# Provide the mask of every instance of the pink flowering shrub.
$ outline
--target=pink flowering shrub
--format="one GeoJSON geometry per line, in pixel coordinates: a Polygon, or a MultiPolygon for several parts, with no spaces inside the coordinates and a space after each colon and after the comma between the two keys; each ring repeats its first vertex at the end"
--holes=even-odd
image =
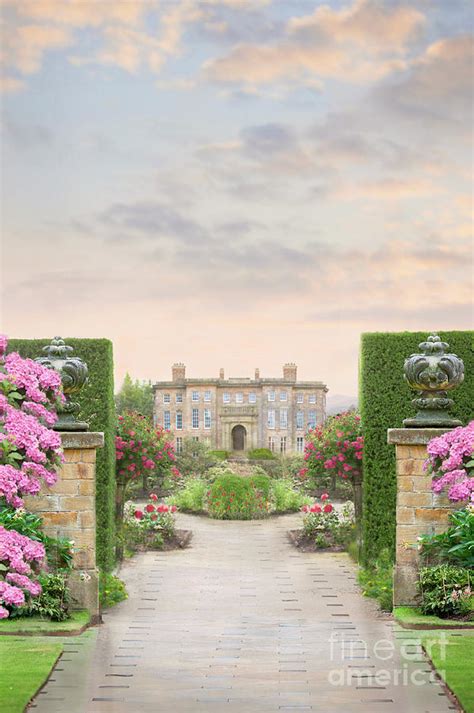
{"type": "MultiPolygon", "coordinates": [[[[43,482],[51,486],[56,480],[56,469],[62,460],[61,442],[59,434],[50,428],[56,421],[55,404],[61,396],[61,380],[59,374],[29,359],[24,359],[16,353],[5,356],[7,338],[0,335],[0,507],[3,501],[14,509],[23,506],[22,496],[37,494],[43,482]]],[[[41,586],[33,577],[45,557],[45,549],[43,544],[17,532],[0,526],[0,618],[7,618],[11,609],[25,604],[27,598],[41,594],[41,586]]]]}
{"type": "Polygon", "coordinates": [[[51,429],[57,418],[54,407],[61,394],[61,380],[59,374],[29,359],[24,359],[15,353],[5,356],[7,341],[3,335],[0,342],[0,494],[12,507],[19,507],[23,504],[22,495],[35,494],[40,490],[42,480],[50,486],[56,481],[56,468],[62,462],[61,442],[59,434],[51,429]]]}
{"type": "Polygon", "coordinates": [[[0,619],[8,617],[12,607],[19,607],[25,604],[27,596],[38,596],[41,592],[41,585],[30,576],[40,568],[45,556],[45,550],[44,545],[12,530],[7,530],[0,525],[0,619]]]}
{"type": "Polygon", "coordinates": [[[437,494],[446,489],[450,500],[456,502],[474,500],[474,420],[465,427],[459,427],[431,440],[427,446],[428,458],[425,463],[425,468],[430,469],[433,475],[432,489],[437,494]]]}

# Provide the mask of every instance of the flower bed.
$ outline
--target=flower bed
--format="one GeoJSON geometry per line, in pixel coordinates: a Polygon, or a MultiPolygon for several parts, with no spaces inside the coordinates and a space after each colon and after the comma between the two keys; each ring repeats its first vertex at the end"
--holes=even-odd
{"type": "Polygon", "coordinates": [[[143,507],[138,507],[132,502],[126,503],[124,515],[124,540],[126,549],[129,554],[150,549],[167,550],[185,547],[189,542],[191,535],[190,531],[175,529],[175,514],[177,510],[176,506],[158,502],[158,496],[152,493],[148,503],[143,507]]]}
{"type": "Polygon", "coordinates": [[[302,529],[289,531],[289,536],[292,543],[302,551],[306,552],[323,550],[335,552],[344,551],[355,535],[354,512],[353,504],[349,502],[345,504],[341,512],[338,512],[330,501],[328,493],[323,493],[320,497],[320,502],[315,502],[310,505],[304,505],[301,509],[304,514],[302,529]]]}

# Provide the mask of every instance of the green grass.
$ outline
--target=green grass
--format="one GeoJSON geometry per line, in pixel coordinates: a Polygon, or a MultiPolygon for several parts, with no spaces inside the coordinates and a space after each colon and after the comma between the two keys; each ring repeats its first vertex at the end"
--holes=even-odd
{"type": "Polygon", "coordinates": [[[85,610],[71,612],[71,617],[65,621],[61,622],[56,622],[36,616],[0,620],[0,634],[33,634],[40,635],[57,634],[74,632],[86,625],[90,622],[90,613],[85,610]]]}
{"type": "Polygon", "coordinates": [[[429,633],[422,637],[422,644],[437,671],[457,698],[466,713],[474,713],[474,691],[472,665],[474,658],[474,636],[465,633],[461,635],[446,634],[446,647],[439,639],[439,634],[429,633]]]}
{"type": "Polygon", "coordinates": [[[58,642],[40,640],[32,638],[19,639],[12,637],[4,637],[0,642],[0,670],[2,674],[0,678],[0,710],[4,713],[23,713],[27,704],[46,680],[50,672],[62,650],[62,644],[58,642]]]}
{"type": "Polygon", "coordinates": [[[462,621],[454,619],[448,619],[442,618],[432,615],[426,615],[422,614],[420,609],[415,607],[396,607],[394,610],[394,618],[402,625],[408,628],[440,628],[447,629],[455,627],[458,628],[464,628],[474,627],[474,621],[462,621]]]}

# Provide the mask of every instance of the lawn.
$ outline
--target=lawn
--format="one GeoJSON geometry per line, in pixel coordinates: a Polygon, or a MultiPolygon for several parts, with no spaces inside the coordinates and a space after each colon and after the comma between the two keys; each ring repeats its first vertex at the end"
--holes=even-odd
{"type": "Polygon", "coordinates": [[[45,681],[62,650],[62,644],[53,640],[35,639],[29,638],[19,639],[12,637],[2,637],[0,641],[0,710],[4,713],[23,713],[25,707],[45,681]]]}
{"type": "Polygon", "coordinates": [[[396,607],[393,613],[395,618],[398,623],[406,628],[419,629],[435,629],[439,628],[443,629],[462,628],[474,628],[474,621],[464,621],[453,619],[448,619],[442,618],[432,615],[426,615],[422,614],[419,608],[413,607],[396,607]]]}
{"type": "Polygon", "coordinates": [[[443,632],[431,632],[422,636],[422,644],[436,669],[451,690],[455,694],[466,713],[474,713],[474,689],[473,672],[474,650],[474,636],[466,632],[456,634],[443,632]],[[440,635],[446,635],[446,648],[440,640],[440,635]]]}
{"type": "Polygon", "coordinates": [[[90,616],[89,612],[85,610],[71,612],[70,618],[62,622],[55,622],[48,619],[44,619],[38,616],[13,618],[0,621],[0,634],[35,635],[66,635],[79,633],[90,621],[90,616]]]}

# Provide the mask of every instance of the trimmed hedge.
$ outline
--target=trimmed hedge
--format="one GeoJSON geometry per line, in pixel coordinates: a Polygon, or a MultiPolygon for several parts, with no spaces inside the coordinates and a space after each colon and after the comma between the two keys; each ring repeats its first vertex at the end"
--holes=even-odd
{"type": "MultiPolygon", "coordinates": [[[[395,543],[395,515],[396,493],[395,447],[387,444],[387,428],[403,427],[403,419],[416,415],[415,407],[411,403],[413,396],[403,376],[403,361],[413,353],[418,352],[418,344],[425,340],[429,332],[404,332],[400,333],[365,333],[361,338],[359,388],[359,400],[364,434],[363,481],[363,557],[366,562],[375,560],[380,552],[386,547],[393,556],[395,543]]],[[[470,331],[439,332],[439,336],[450,345],[450,350],[463,359],[465,367],[465,378],[463,384],[453,393],[454,405],[451,414],[465,424],[474,418],[474,332],[470,331]]]]}
{"type": "Polygon", "coordinates": [[[275,460],[275,455],[270,449],[264,448],[257,448],[249,451],[248,450],[247,457],[250,460],[275,460]]]}
{"type": "MultiPolygon", "coordinates": [[[[114,517],[115,509],[115,418],[112,341],[105,339],[89,339],[65,338],[66,343],[74,348],[73,356],[78,356],[88,364],[89,380],[77,397],[77,401],[81,404],[81,418],[88,422],[91,431],[104,432],[104,448],[97,450],[96,479],[96,515],[97,519],[96,534],[97,564],[102,570],[109,571],[114,567],[115,525],[114,517]]],[[[10,339],[8,347],[8,352],[17,351],[23,357],[32,359],[43,355],[42,348],[51,342],[47,339],[10,339]]]]}

